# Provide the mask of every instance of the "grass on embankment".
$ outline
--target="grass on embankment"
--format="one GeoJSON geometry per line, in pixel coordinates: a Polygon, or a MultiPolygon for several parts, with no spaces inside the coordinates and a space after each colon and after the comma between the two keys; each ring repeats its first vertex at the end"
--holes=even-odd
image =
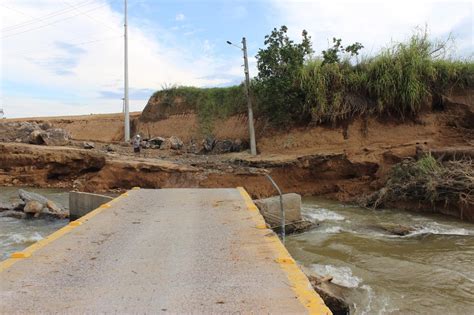
{"type": "MultiPolygon", "coordinates": [[[[389,116],[400,120],[416,117],[424,106],[430,106],[430,97],[445,94],[455,88],[474,88],[474,61],[470,60],[456,60],[444,58],[442,53],[445,49],[444,44],[431,41],[426,33],[412,35],[408,41],[394,44],[388,48],[381,50],[376,56],[363,58],[357,62],[352,62],[348,59],[335,63],[324,63],[320,57],[306,60],[292,80],[294,85],[304,96],[303,101],[290,105],[292,113],[297,113],[296,118],[288,113],[283,125],[281,115],[274,108],[261,105],[272,103],[272,95],[262,96],[258,89],[260,85],[252,83],[252,92],[256,117],[270,121],[278,121],[283,128],[302,121],[331,122],[363,115],[379,116],[389,116]]],[[[243,85],[223,88],[212,88],[176,87],[164,89],[154,94],[162,96],[161,103],[165,106],[173,106],[174,99],[183,97],[189,109],[195,111],[198,115],[201,128],[205,134],[212,133],[213,121],[246,111],[245,93],[243,85]]]]}
{"type": "Polygon", "coordinates": [[[325,64],[319,59],[310,60],[301,69],[298,81],[306,96],[306,105],[313,119],[317,121],[333,121],[361,114],[378,115],[390,115],[401,119],[416,116],[428,101],[431,95],[447,93],[451,88],[468,88],[474,86],[474,62],[468,61],[445,59],[436,56],[437,46],[425,35],[414,35],[408,42],[395,44],[389,48],[383,50],[376,56],[364,59],[355,65],[346,60],[340,63],[325,64]]]}
{"type": "Polygon", "coordinates": [[[186,109],[191,110],[197,113],[201,130],[205,134],[211,134],[213,129],[215,119],[222,119],[245,111],[246,107],[246,102],[245,93],[243,85],[235,86],[220,88],[201,88],[182,86],[174,86],[163,89],[154,93],[153,97],[160,99],[160,106],[166,107],[175,106],[177,100],[186,105],[186,109]]]}

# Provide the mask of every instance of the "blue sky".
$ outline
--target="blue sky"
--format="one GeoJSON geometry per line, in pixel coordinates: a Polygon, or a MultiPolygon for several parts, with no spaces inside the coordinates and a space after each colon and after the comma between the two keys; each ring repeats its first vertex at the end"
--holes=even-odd
{"type": "MultiPolygon", "coordinates": [[[[456,39],[456,56],[473,57],[473,4],[469,1],[434,1],[430,0],[410,1],[353,1],[341,0],[323,1],[257,0],[251,1],[129,0],[130,50],[130,89],[132,110],[142,110],[149,96],[156,90],[168,85],[223,86],[239,83],[243,77],[241,54],[239,50],[226,44],[227,39],[239,44],[242,36],[247,36],[252,76],[256,74],[255,54],[263,44],[263,38],[273,28],[284,24],[289,27],[291,36],[297,40],[302,29],[307,29],[312,36],[315,50],[320,51],[328,47],[330,39],[334,36],[342,38],[345,43],[362,42],[365,47],[363,53],[371,55],[391,42],[406,39],[416,27],[427,24],[433,37],[445,38],[451,33],[456,39]]],[[[123,78],[123,0],[0,0],[0,56],[1,62],[0,83],[0,105],[9,117],[39,116],[117,112],[122,110],[123,78]]]]}

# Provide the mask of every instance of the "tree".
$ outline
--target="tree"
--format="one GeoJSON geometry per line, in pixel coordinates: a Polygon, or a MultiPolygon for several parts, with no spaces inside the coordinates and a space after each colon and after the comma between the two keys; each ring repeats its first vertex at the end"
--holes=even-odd
{"type": "Polygon", "coordinates": [[[269,116],[271,121],[276,124],[287,123],[293,121],[300,121],[308,119],[310,112],[305,109],[305,98],[304,94],[296,81],[298,73],[303,66],[305,59],[313,52],[310,38],[305,30],[303,30],[301,43],[296,43],[289,38],[287,33],[289,29],[285,26],[281,26],[280,29],[274,28],[270,35],[265,36],[265,48],[258,51],[257,58],[257,65],[259,72],[256,82],[256,89],[262,111],[269,116]]]}
{"type": "Polygon", "coordinates": [[[351,57],[358,55],[360,49],[365,48],[361,43],[357,42],[354,43],[345,47],[341,43],[342,39],[333,38],[333,46],[326,50],[322,51],[323,57],[323,64],[340,63],[340,54],[349,53],[351,57]]]}

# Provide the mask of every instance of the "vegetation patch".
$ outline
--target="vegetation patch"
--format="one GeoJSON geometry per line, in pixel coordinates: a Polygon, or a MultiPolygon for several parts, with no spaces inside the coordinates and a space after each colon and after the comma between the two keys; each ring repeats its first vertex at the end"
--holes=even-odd
{"type": "Polygon", "coordinates": [[[318,58],[308,60],[301,69],[299,79],[300,85],[306,96],[306,106],[311,108],[313,120],[320,121],[331,121],[364,114],[380,116],[388,115],[398,119],[412,118],[419,114],[425,105],[431,106],[429,99],[435,95],[445,94],[454,88],[472,88],[474,84],[474,62],[467,60],[459,60],[443,59],[447,44],[431,41],[425,32],[415,34],[407,42],[395,44],[372,57],[354,61],[353,55],[347,56],[339,62],[326,63],[324,59],[318,58]]]}
{"type": "MultiPolygon", "coordinates": [[[[359,41],[349,45],[343,45],[341,39],[333,38],[333,45],[318,56],[314,54],[310,38],[307,32],[303,30],[300,42],[295,42],[287,36],[288,29],[284,26],[273,30],[264,40],[265,47],[259,50],[257,57],[258,76],[250,83],[256,117],[271,122],[275,127],[286,128],[294,124],[303,125],[311,122],[316,123],[333,122],[359,116],[388,116],[398,120],[413,119],[424,109],[431,109],[433,101],[455,89],[474,89],[474,63],[471,59],[457,60],[446,57],[449,51],[449,43],[431,40],[426,31],[417,32],[406,42],[394,43],[373,56],[361,57],[363,46],[359,41]]],[[[246,111],[244,85],[217,88],[172,87],[156,92],[152,98],[159,98],[163,110],[185,104],[186,109],[197,112],[203,133],[211,133],[215,120],[246,111]]]]}
{"type": "Polygon", "coordinates": [[[412,159],[406,160],[394,166],[385,187],[367,198],[364,202],[366,206],[376,208],[381,207],[388,202],[405,201],[412,201],[430,203],[433,205],[443,204],[448,205],[454,205],[470,207],[474,206],[474,166],[471,159],[466,159],[441,162],[437,161],[432,155],[428,154],[416,161],[412,159]]]}

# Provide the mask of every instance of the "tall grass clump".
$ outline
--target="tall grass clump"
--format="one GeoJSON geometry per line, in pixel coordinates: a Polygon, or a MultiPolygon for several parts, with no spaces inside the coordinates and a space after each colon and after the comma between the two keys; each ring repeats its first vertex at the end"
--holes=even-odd
{"type": "Polygon", "coordinates": [[[359,99],[352,97],[358,90],[361,83],[361,76],[352,66],[347,60],[342,63],[324,63],[322,59],[312,59],[306,63],[301,70],[297,79],[305,95],[305,102],[304,107],[311,112],[312,120],[318,122],[335,121],[347,118],[356,114],[363,114],[367,109],[359,99]]]}
{"type": "Polygon", "coordinates": [[[470,88],[474,86],[474,63],[469,60],[453,60],[443,58],[447,43],[431,41],[426,32],[414,34],[407,42],[396,43],[380,52],[379,54],[356,63],[347,58],[337,63],[326,64],[317,58],[306,62],[299,73],[297,80],[306,97],[304,106],[309,107],[315,121],[333,121],[363,114],[373,114],[379,116],[387,115],[403,119],[416,116],[429,102],[431,96],[447,93],[454,88],[470,88]]]}
{"type": "Polygon", "coordinates": [[[440,93],[446,93],[455,88],[470,88],[474,87],[474,62],[467,60],[438,59],[433,62],[433,65],[435,69],[436,77],[432,84],[432,89],[440,93]]]}
{"type": "Polygon", "coordinates": [[[418,114],[422,107],[426,102],[430,94],[430,83],[436,80],[436,70],[433,64],[433,59],[431,53],[435,48],[433,44],[429,40],[426,33],[422,35],[413,35],[407,43],[399,43],[381,52],[382,53],[361,66],[367,74],[366,80],[367,94],[376,101],[376,112],[380,114],[384,113],[395,114],[402,118],[418,114]]]}

